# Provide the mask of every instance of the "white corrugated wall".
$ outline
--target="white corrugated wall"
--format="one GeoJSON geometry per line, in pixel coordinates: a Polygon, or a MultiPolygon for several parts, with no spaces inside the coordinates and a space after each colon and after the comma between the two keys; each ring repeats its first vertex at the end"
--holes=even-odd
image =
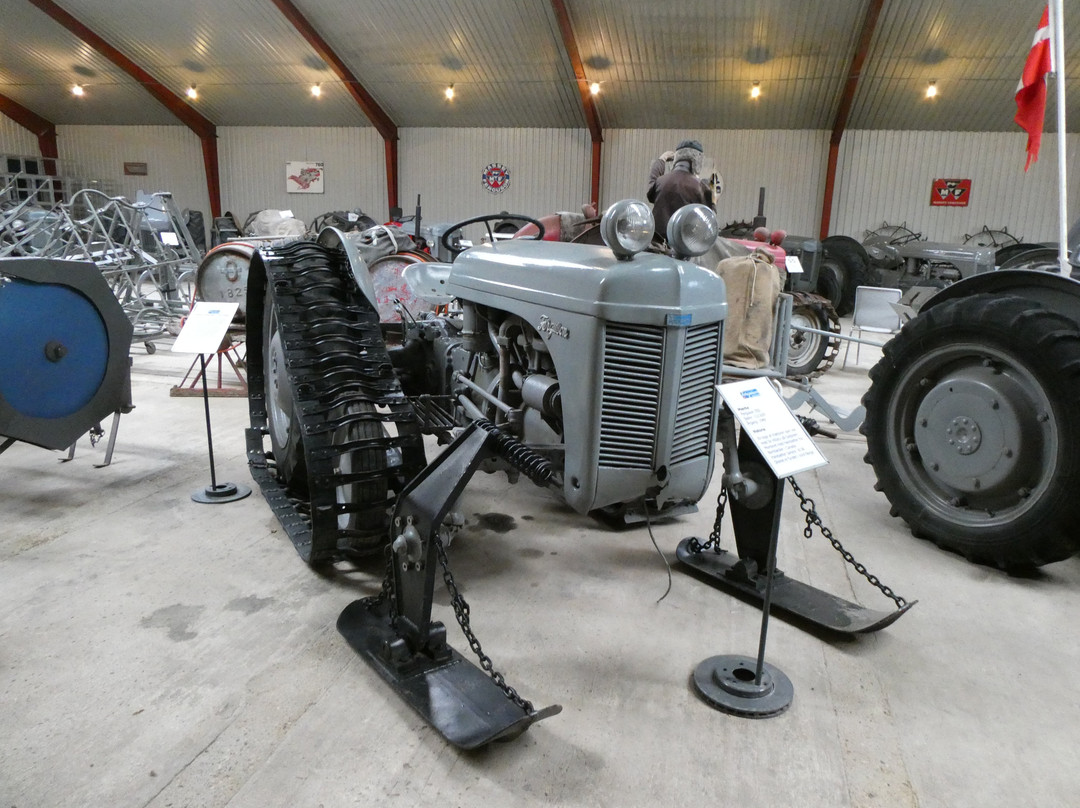
{"type": "Polygon", "coordinates": [[[35,135],[6,116],[0,114],[0,154],[20,156],[35,156],[39,154],[38,139],[35,135]]]}
{"type": "Polygon", "coordinates": [[[696,139],[703,145],[706,157],[712,158],[724,180],[725,189],[717,204],[717,214],[721,225],[732,220],[752,220],[758,209],[759,188],[766,187],[765,212],[769,226],[805,235],[816,235],[819,228],[827,155],[829,132],[816,130],[783,130],[769,131],[747,130],[611,130],[604,133],[601,185],[601,199],[604,206],[623,198],[644,199],[650,165],[659,154],[672,149],[683,139],[696,139]]]}
{"type": "MultiPolygon", "coordinates": [[[[1024,173],[1024,133],[979,133],[848,131],[841,144],[830,232],[858,237],[883,222],[904,223],[933,240],[956,241],[986,225],[1007,230],[1030,241],[1056,240],[1056,137],[1045,134],[1040,161],[1024,173]],[[929,206],[931,180],[942,177],[972,179],[971,203],[965,209],[929,206]]],[[[410,214],[419,193],[426,221],[451,221],[504,210],[535,215],[560,210],[577,210],[590,194],[591,145],[585,129],[458,129],[413,128],[399,130],[399,202],[410,214]],[[510,173],[510,185],[500,195],[486,191],[481,180],[485,166],[501,163],[510,173]]],[[[608,130],[602,148],[601,201],[605,205],[624,197],[643,197],[650,161],[685,137],[698,138],[725,178],[725,190],[717,208],[721,222],[751,218],[756,213],[759,187],[765,186],[768,224],[805,235],[818,232],[828,141],[826,131],[648,130],[608,130]]],[[[378,220],[387,214],[385,154],[381,137],[368,127],[313,128],[225,127],[218,129],[223,208],[242,218],[267,206],[290,209],[305,222],[322,212],[360,207],[378,220]],[[326,163],[325,194],[290,194],[285,191],[285,161],[312,160],[326,163]]],[[[199,138],[182,126],[58,126],[59,155],[79,174],[111,183],[119,193],[133,198],[136,190],[170,190],[180,206],[210,212],[199,138]],[[124,177],[123,162],[147,162],[148,177],[124,177]]],[[[36,137],[0,116],[0,141],[8,152],[37,154],[36,137]]],[[[1069,208],[1073,218],[1080,216],[1080,184],[1073,182],[1069,208]]],[[[1069,162],[1075,164],[1080,135],[1068,136],[1069,162]]]]}
{"type": "Polygon", "coordinates": [[[201,211],[209,223],[209,202],[200,139],[184,126],[104,126],[62,125],[57,127],[58,154],[79,177],[102,180],[113,193],[134,200],[139,190],[149,192],[170,191],[178,207],[201,211]],[[147,176],[125,176],[124,162],[147,163],[147,176]]]}
{"type": "Polygon", "coordinates": [[[218,132],[223,211],[231,211],[242,224],[251,213],[264,209],[291,210],[295,217],[308,223],[321,213],[359,209],[378,220],[384,220],[388,209],[385,170],[385,152],[381,136],[372,127],[219,127],[218,132]],[[286,163],[293,161],[324,162],[324,193],[288,193],[286,189],[286,163]]]}
{"type": "Polygon", "coordinates": [[[557,211],[577,211],[588,200],[591,165],[591,147],[587,131],[571,129],[547,129],[411,128],[400,130],[399,159],[399,197],[404,213],[410,213],[415,205],[417,194],[421,195],[424,219],[430,222],[450,222],[501,211],[537,216],[557,211]],[[484,168],[496,163],[509,171],[509,183],[503,191],[494,193],[486,189],[483,182],[484,168]]]}
{"type": "MultiPolygon", "coordinates": [[[[877,228],[884,222],[906,225],[930,240],[956,242],[988,225],[992,230],[1007,227],[1009,232],[1030,241],[1057,241],[1057,138],[1048,132],[1043,138],[1039,161],[1024,173],[1026,135],[1022,133],[975,133],[919,131],[866,131],[845,132],[840,150],[830,232],[862,239],[865,230],[877,228]],[[940,178],[971,179],[970,204],[966,207],[930,207],[932,180],[940,178]]],[[[1075,177],[1080,136],[1067,135],[1069,174],[1075,177]]],[[[1073,181],[1069,193],[1070,219],[1080,216],[1080,185],[1073,181]]]]}

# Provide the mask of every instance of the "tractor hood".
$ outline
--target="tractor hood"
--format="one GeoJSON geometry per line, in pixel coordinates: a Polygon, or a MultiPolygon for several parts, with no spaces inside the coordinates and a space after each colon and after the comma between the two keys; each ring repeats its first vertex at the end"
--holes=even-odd
{"type": "Polygon", "coordinates": [[[515,239],[471,248],[457,257],[446,281],[446,293],[468,300],[513,299],[549,308],[625,322],[662,323],[685,326],[724,319],[727,309],[724,281],[714,273],[690,263],[654,253],[640,253],[628,260],[618,260],[608,248],[602,246],[515,239]]]}

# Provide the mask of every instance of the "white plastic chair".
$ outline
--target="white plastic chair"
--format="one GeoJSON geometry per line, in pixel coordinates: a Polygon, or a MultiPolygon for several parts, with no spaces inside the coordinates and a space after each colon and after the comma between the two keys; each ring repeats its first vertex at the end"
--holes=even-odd
{"type": "MultiPolygon", "coordinates": [[[[863,332],[886,334],[892,335],[898,332],[902,325],[900,315],[894,306],[901,299],[902,290],[898,288],[859,286],[856,291],[853,319],[848,336],[853,337],[858,330],[858,339],[862,338],[863,332]]],[[[848,339],[842,366],[845,368],[852,340],[848,339]]],[[[856,363],[858,364],[860,343],[856,341],[856,363]]]]}

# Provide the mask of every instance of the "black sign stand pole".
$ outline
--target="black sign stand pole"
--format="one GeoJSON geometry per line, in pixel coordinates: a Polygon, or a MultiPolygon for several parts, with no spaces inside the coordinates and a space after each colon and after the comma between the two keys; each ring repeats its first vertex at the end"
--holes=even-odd
{"type": "Polygon", "coordinates": [[[744,717],[761,718],[775,716],[785,711],[793,701],[794,690],[790,679],[776,667],[764,661],[768,625],[776,566],[776,559],[783,493],[783,482],[770,473],[769,477],[773,485],[774,507],[768,556],[765,588],[757,659],[740,655],[725,655],[710,657],[699,663],[693,674],[694,689],[712,706],[724,712],[744,717]]]}
{"type": "Polygon", "coordinates": [[[199,353],[200,360],[205,416],[208,444],[211,485],[195,492],[191,496],[193,501],[203,504],[221,504],[242,499],[250,495],[251,489],[246,486],[229,482],[218,484],[216,478],[211,427],[206,363],[205,354],[199,353]]]}

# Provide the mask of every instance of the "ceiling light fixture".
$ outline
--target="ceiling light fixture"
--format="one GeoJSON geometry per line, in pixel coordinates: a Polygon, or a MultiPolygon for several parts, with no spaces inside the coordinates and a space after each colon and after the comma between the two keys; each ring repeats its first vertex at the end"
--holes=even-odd
{"type": "Polygon", "coordinates": [[[444,94],[447,100],[453,100],[455,93],[454,86],[455,85],[451,84],[444,90],[444,94]]]}
{"type": "Polygon", "coordinates": [[[320,84],[316,83],[311,86],[310,91],[313,96],[317,98],[321,96],[321,88],[320,84]]]}
{"type": "Polygon", "coordinates": [[[84,90],[83,86],[79,84],[74,84],[71,91],[74,96],[80,97],[84,95],[84,90]]]}
{"type": "Polygon", "coordinates": [[[925,92],[926,98],[931,99],[936,97],[937,93],[936,82],[934,81],[930,81],[925,92]]]}
{"type": "Polygon", "coordinates": [[[186,95],[189,99],[194,100],[198,98],[198,93],[195,85],[193,84],[186,89],[186,95]]]}
{"type": "Polygon", "coordinates": [[[591,95],[596,96],[600,93],[600,84],[597,82],[592,82],[589,88],[591,95]]]}
{"type": "Polygon", "coordinates": [[[752,99],[756,99],[760,96],[761,92],[760,86],[760,82],[754,81],[750,92],[750,96],[752,99]]]}

